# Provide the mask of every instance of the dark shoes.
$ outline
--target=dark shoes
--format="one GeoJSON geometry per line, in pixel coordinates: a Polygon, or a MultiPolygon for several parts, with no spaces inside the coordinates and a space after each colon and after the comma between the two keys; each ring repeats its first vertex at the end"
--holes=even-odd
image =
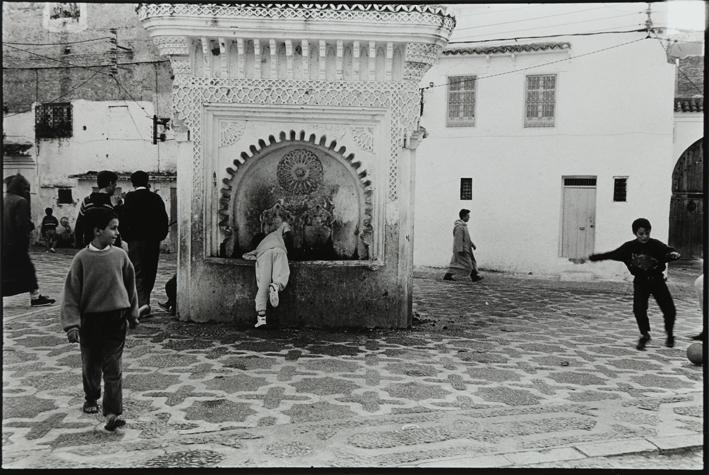
{"type": "Polygon", "coordinates": [[[478,281],[483,280],[483,277],[477,274],[475,275],[471,275],[471,279],[473,282],[477,282],[478,281]]]}
{"type": "Polygon", "coordinates": [[[53,304],[57,301],[54,299],[52,299],[42,295],[40,295],[35,299],[31,299],[31,306],[33,307],[48,306],[53,304]]]}
{"type": "Polygon", "coordinates": [[[89,414],[93,414],[98,413],[99,409],[97,403],[94,401],[85,401],[82,408],[83,412],[89,414]]]}
{"type": "Polygon", "coordinates": [[[665,346],[670,348],[674,347],[675,343],[675,339],[673,335],[669,335],[666,337],[665,346]]]}
{"type": "Polygon", "coordinates": [[[109,414],[107,417],[107,421],[104,427],[107,431],[113,431],[117,428],[125,426],[126,423],[124,419],[119,419],[117,415],[109,414]]]}
{"type": "Polygon", "coordinates": [[[446,273],[443,278],[443,280],[453,281],[454,280],[452,274],[448,273],[446,273]]]}
{"type": "Polygon", "coordinates": [[[636,349],[641,351],[645,349],[646,345],[651,339],[650,335],[649,334],[645,334],[641,336],[641,337],[638,341],[637,346],[636,344],[636,349]]]}
{"type": "Polygon", "coordinates": [[[172,304],[169,300],[165,302],[158,302],[159,307],[168,313],[169,315],[174,316],[176,315],[176,309],[174,304],[172,304]]]}
{"type": "Polygon", "coordinates": [[[703,341],[705,338],[705,333],[703,330],[702,332],[698,334],[691,337],[692,340],[696,340],[703,341]]]}

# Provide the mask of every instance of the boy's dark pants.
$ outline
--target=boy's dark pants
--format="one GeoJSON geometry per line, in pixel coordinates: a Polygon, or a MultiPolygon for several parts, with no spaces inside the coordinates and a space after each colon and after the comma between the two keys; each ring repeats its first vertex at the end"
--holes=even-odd
{"type": "Polygon", "coordinates": [[[654,277],[636,277],[634,280],[634,297],[633,310],[639,329],[642,334],[649,333],[650,329],[650,325],[647,313],[648,307],[649,296],[653,295],[663,314],[665,329],[668,336],[673,335],[673,330],[676,314],[676,309],[671,295],[662,276],[662,275],[654,277]]]}
{"type": "Polygon", "coordinates": [[[104,417],[108,414],[114,414],[118,415],[122,413],[122,354],[125,341],[127,324],[126,319],[127,309],[97,313],[88,313],[83,315],[80,331],[80,342],[82,362],[82,373],[83,385],[86,401],[96,402],[101,395],[101,377],[103,372],[104,392],[102,405],[104,417]]]}

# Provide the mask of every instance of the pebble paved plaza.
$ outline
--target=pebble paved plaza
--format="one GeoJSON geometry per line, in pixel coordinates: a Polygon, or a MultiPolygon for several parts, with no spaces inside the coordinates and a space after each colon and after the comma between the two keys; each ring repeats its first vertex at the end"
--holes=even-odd
{"type": "MultiPolygon", "coordinates": [[[[83,413],[79,345],[68,343],[59,323],[59,305],[30,309],[28,295],[3,298],[3,377],[2,468],[227,467],[514,467],[642,468],[648,457],[666,457],[670,468],[702,469],[704,399],[702,366],[693,366],[685,357],[690,337],[701,329],[702,317],[691,283],[701,270],[700,264],[671,269],[669,284],[678,310],[676,347],[665,348],[661,315],[654,301],[649,305],[653,339],[643,353],[634,349],[638,333],[632,313],[631,282],[571,282],[490,272],[478,283],[441,281],[441,271],[420,270],[415,273],[414,324],[410,330],[373,330],[331,332],[303,329],[253,329],[224,324],[182,323],[160,310],[128,334],[123,362],[125,428],[109,433],[103,429],[103,418],[83,413]]],[[[58,299],[73,251],[61,250],[56,254],[32,252],[42,292],[58,299]]],[[[175,271],[174,255],[162,255],[152,305],[163,299],[163,284],[175,271]]]]}

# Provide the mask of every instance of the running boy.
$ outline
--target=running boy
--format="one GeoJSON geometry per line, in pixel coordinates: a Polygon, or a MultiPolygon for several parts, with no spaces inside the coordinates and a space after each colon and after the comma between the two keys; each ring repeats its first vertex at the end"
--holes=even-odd
{"type": "Polygon", "coordinates": [[[636,347],[639,350],[644,350],[647,343],[651,340],[649,319],[647,313],[649,296],[653,295],[663,314],[666,334],[666,347],[674,347],[674,338],[673,331],[676,314],[675,306],[671,295],[665,283],[663,272],[666,268],[665,263],[674,260],[679,259],[680,255],[676,250],[655,239],[650,238],[651,226],[650,222],[644,218],[639,218],[632,222],[632,230],[637,239],[626,242],[617,249],[606,253],[593,254],[589,256],[589,260],[596,261],[609,259],[624,262],[628,269],[634,277],[634,295],[633,310],[641,335],[636,347]]]}
{"type": "Polygon", "coordinates": [[[113,245],[118,234],[119,222],[114,212],[108,208],[98,207],[86,212],[87,223],[93,231],[93,240],[75,255],[65,282],[61,318],[61,322],[69,341],[80,343],[82,362],[82,376],[85,401],[82,410],[86,413],[98,413],[97,402],[101,394],[101,377],[103,372],[104,390],[102,404],[103,414],[106,419],[105,429],[111,431],[126,424],[120,417],[122,410],[122,356],[126,333],[126,320],[132,329],[138,325],[138,303],[134,269],[125,250],[113,245]]]}
{"type": "Polygon", "coordinates": [[[55,253],[55,247],[57,240],[57,229],[59,222],[56,217],[53,216],[53,209],[48,207],[44,210],[46,214],[41,223],[41,235],[44,237],[47,249],[47,252],[55,253]]]}

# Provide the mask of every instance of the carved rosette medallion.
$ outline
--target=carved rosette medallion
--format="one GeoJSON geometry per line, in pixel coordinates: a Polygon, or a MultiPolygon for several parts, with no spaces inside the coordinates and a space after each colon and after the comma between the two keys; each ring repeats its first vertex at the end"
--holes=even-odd
{"type": "Polygon", "coordinates": [[[321,185],[323,178],[323,168],[322,164],[318,158],[313,152],[303,149],[296,149],[285,154],[278,164],[277,169],[277,176],[279,184],[287,191],[296,194],[306,194],[314,191],[321,185]]]}

